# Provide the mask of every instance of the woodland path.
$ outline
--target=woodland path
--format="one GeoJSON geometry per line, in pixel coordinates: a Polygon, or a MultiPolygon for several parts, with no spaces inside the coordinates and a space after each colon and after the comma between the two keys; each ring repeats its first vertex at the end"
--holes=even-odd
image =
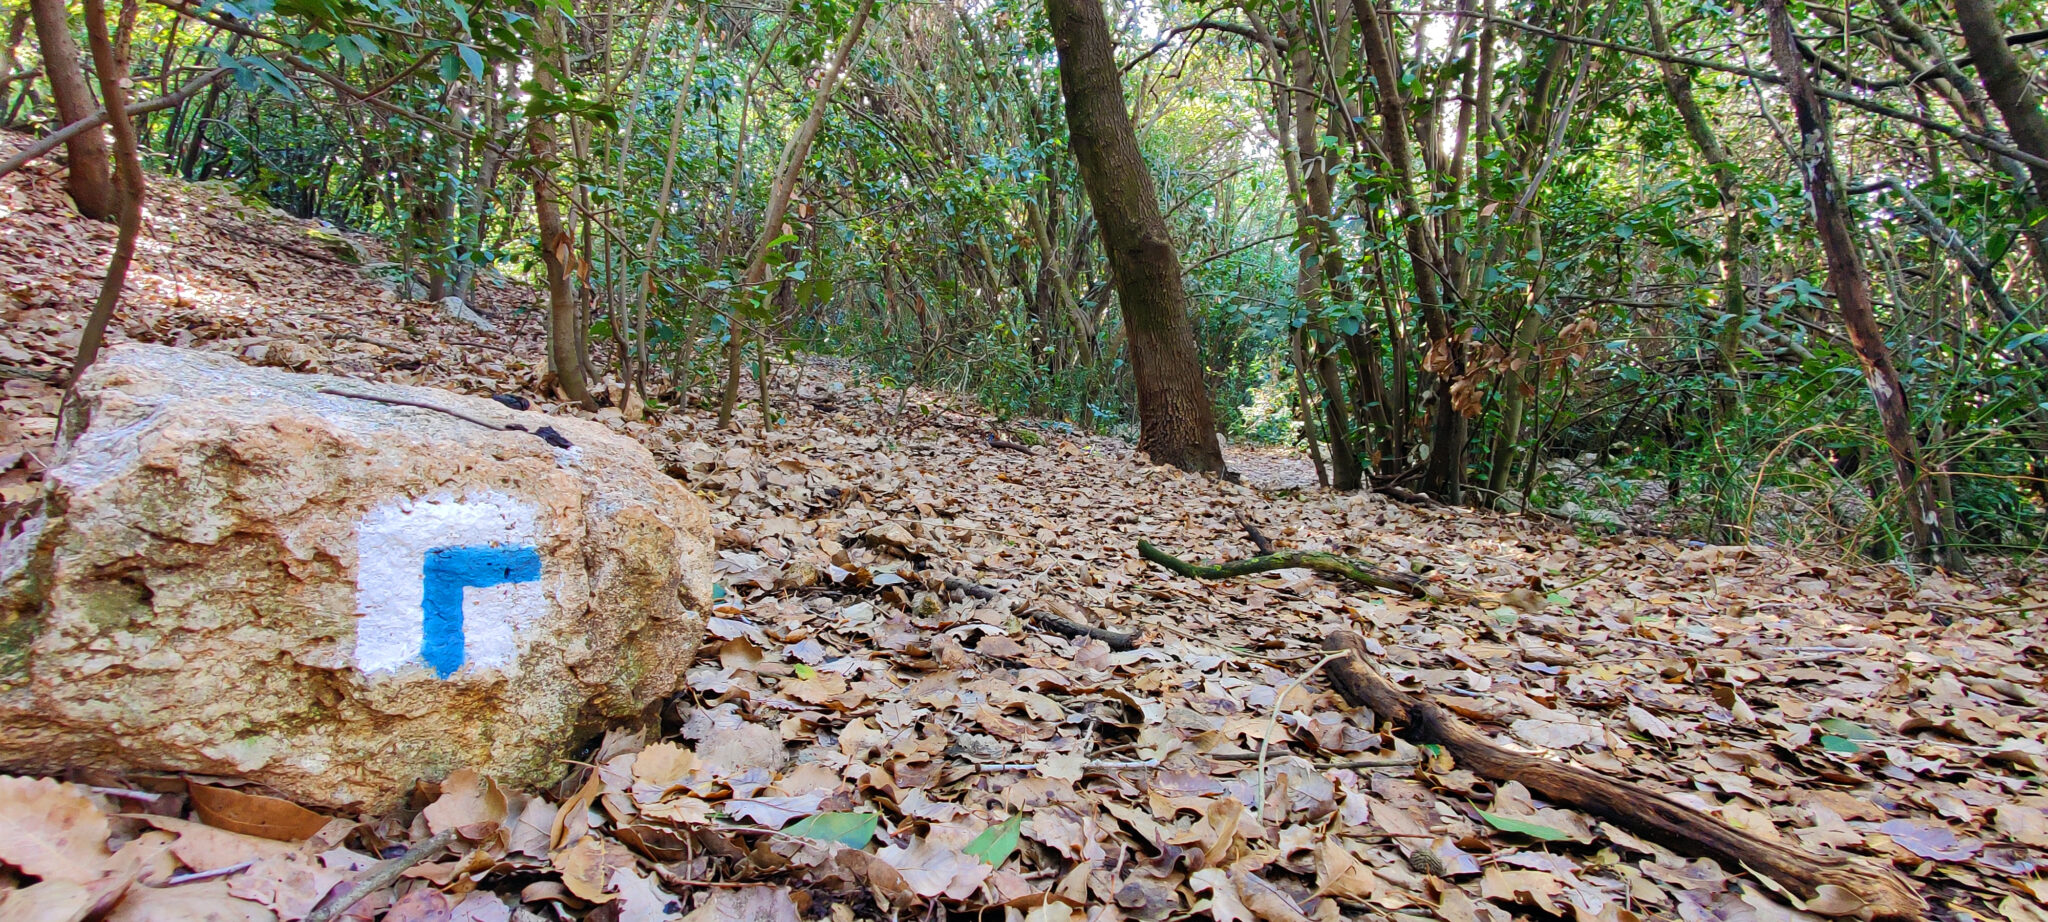
{"type": "MultiPolygon", "coordinates": [[[[557,874],[559,901],[620,887],[621,918],[655,918],[678,898],[758,899],[771,909],[837,893],[855,916],[885,915],[866,895],[971,907],[1019,899],[1038,918],[1164,918],[1206,900],[1211,918],[1321,918],[1405,910],[1446,919],[1502,919],[1531,907],[1584,920],[1637,917],[1800,918],[1748,876],[1681,858],[1610,825],[1456,770],[1330,765],[1415,757],[1308,673],[1329,630],[1361,630],[1395,680],[1438,692],[1450,708],[1513,744],[1646,784],[1758,834],[1892,863],[1965,918],[2038,918],[2048,829],[2045,631],[2006,610],[2048,600],[2043,586],[1982,586],[1740,548],[1696,547],[1648,537],[1591,540],[1533,521],[1316,492],[1304,458],[1236,449],[1246,486],[1146,465],[1116,439],[1052,437],[1028,454],[989,446],[999,427],[949,395],[879,388],[839,364],[816,362],[775,378],[785,424],[764,432],[750,410],[732,434],[695,409],[639,423],[602,410],[607,425],[640,438],[712,506],[727,594],[688,689],[660,726],[612,733],[586,760],[604,767],[591,786],[516,793],[486,895],[557,874]],[[1431,603],[1332,583],[1300,569],[1214,585],[1172,576],[1135,556],[1141,537],[1196,560],[1247,556],[1242,515],[1284,547],[1337,552],[1510,600],[1485,606],[1431,603]],[[884,869],[761,831],[819,810],[879,815],[884,869]],[[635,793],[633,781],[711,756],[759,770],[745,796],[635,793]],[[1070,641],[1035,627],[1035,610],[1140,635],[1133,652],[1070,641]],[[549,856],[550,823],[564,799],[593,830],[596,856],[549,856]],[[965,854],[976,836],[1014,814],[1025,818],[1000,871],[965,854]],[[944,592],[946,576],[994,589],[993,601],[944,592]],[[762,884],[704,891],[699,880],[762,884]]],[[[542,354],[530,290],[489,287],[478,309],[511,331],[489,338],[390,295],[355,268],[316,254],[304,225],[215,190],[158,181],[136,270],[112,336],[234,352],[253,362],[477,392],[529,392],[542,354]]],[[[0,499],[31,495],[53,429],[56,392],[43,378],[65,366],[113,229],[72,216],[44,166],[0,180],[0,277],[7,281],[5,383],[0,412],[0,499]]],[[[428,868],[452,880],[456,858],[428,868]]],[[[404,825],[374,826],[403,844],[404,825]]]]}

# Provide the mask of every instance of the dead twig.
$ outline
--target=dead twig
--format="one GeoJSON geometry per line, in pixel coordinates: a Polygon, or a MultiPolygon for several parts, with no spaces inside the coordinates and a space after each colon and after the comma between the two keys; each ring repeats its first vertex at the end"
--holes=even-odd
{"type": "Polygon", "coordinates": [[[1341,649],[1330,652],[1304,672],[1296,676],[1280,690],[1275,699],[1261,737],[1257,760],[1255,789],[1257,793],[1256,816],[1263,825],[1265,818],[1265,804],[1267,799],[1266,770],[1270,741],[1277,726],[1279,714],[1284,706],[1286,698],[1310,676],[1317,673],[1334,660],[1351,655],[1351,650],[1341,649]]]}
{"type": "Polygon", "coordinates": [[[551,426],[543,426],[536,430],[529,430],[518,424],[495,424],[461,412],[425,402],[355,393],[328,388],[320,388],[319,393],[390,405],[410,407],[434,411],[495,431],[515,431],[533,434],[552,446],[559,448],[569,448],[573,445],[551,426]]]}
{"type": "Polygon", "coordinates": [[[990,434],[986,438],[987,444],[994,448],[1013,451],[1028,455],[1035,455],[1034,451],[1026,445],[990,434]]]}
{"type": "Polygon", "coordinates": [[[1249,516],[1241,511],[1236,516],[1239,523],[1245,531],[1249,539],[1261,555],[1270,555],[1276,553],[1276,549],[1271,539],[1262,532],[1249,516]]]}
{"type": "Polygon", "coordinates": [[[238,863],[210,870],[189,872],[172,876],[164,881],[163,887],[177,886],[234,874],[247,869],[256,863],[256,859],[249,859],[238,863]]]}
{"type": "Polygon", "coordinates": [[[1388,589],[1426,600],[1443,601],[1447,596],[1464,598],[1466,593],[1447,593],[1419,577],[1383,569],[1371,563],[1322,552],[1286,550],[1240,560],[1209,565],[1193,564],[1180,559],[1141,538],[1137,546],[1141,556],[1180,575],[1192,578],[1216,580],[1288,568],[1306,568],[1330,575],[1339,576],[1370,587],[1388,589]]]}
{"type": "MultiPolygon", "coordinates": [[[[1106,771],[1157,768],[1161,765],[1159,759],[1142,760],[1088,760],[1083,762],[1082,769],[1086,771],[1106,771]]],[[[1038,763],[974,763],[966,766],[976,772],[1017,772],[1038,771],[1042,766],[1038,763]]]]}
{"type": "MultiPolygon", "coordinates": [[[[1136,648],[1136,633],[1122,633],[1081,624],[1048,611],[1034,609],[1019,613],[1028,619],[1033,620],[1054,633],[1071,638],[1084,637],[1100,640],[1116,651],[1128,651],[1136,648]]],[[[948,577],[943,584],[947,589],[961,592],[969,597],[984,600],[1000,599],[999,592],[963,579],[948,577]]]]}
{"type": "Polygon", "coordinates": [[[1136,633],[1121,633],[1077,623],[1048,611],[1035,609],[1021,613],[1026,617],[1037,622],[1052,632],[1072,638],[1084,637],[1100,640],[1115,651],[1129,651],[1136,648],[1136,633]]]}
{"type": "MultiPolygon", "coordinates": [[[[1313,767],[1320,769],[1345,769],[1411,767],[1422,763],[1419,758],[1393,758],[1391,759],[1371,759],[1324,761],[1308,760],[1313,767]]],[[[1256,761],[1259,757],[1259,753],[1217,754],[1210,753],[1201,757],[1217,761],[1248,762],[1256,761]]]]}
{"type": "Polygon", "coordinates": [[[413,846],[400,856],[380,863],[367,870],[338,898],[317,907],[305,917],[304,922],[330,922],[371,894],[393,883],[407,870],[435,856],[448,847],[456,838],[456,830],[448,829],[436,834],[430,838],[413,846]]]}

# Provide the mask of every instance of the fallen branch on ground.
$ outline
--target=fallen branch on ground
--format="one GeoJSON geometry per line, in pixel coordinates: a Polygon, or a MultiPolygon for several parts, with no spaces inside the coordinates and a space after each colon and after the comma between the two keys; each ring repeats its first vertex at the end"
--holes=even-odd
{"type": "MultiPolygon", "coordinates": [[[[1420,758],[1399,758],[1340,760],[1306,760],[1316,769],[1348,769],[1371,768],[1411,767],[1421,764],[1420,758]]],[[[1260,753],[1202,754],[1203,758],[1219,761],[1242,762],[1257,762],[1260,753]]],[[[1299,753],[1282,753],[1279,757],[1299,756],[1299,753]]]]}
{"type": "Polygon", "coordinates": [[[1028,455],[1036,454],[1031,448],[1021,443],[1001,438],[990,433],[986,438],[987,444],[994,448],[1013,451],[1028,455]]]}
{"type": "MultiPolygon", "coordinates": [[[[1136,648],[1136,633],[1121,633],[1078,623],[1048,611],[1035,609],[1019,613],[1025,618],[1036,621],[1050,631],[1070,638],[1085,637],[1100,640],[1116,651],[1128,651],[1136,648]]],[[[949,577],[943,583],[947,589],[959,591],[970,597],[985,600],[992,600],[1001,597],[996,591],[962,579],[949,577]]]]}
{"type": "Polygon", "coordinates": [[[1389,484],[1374,487],[1372,491],[1405,504],[1433,508],[1446,508],[1444,504],[1425,493],[1420,493],[1389,484]]]}
{"type": "Polygon", "coordinates": [[[1100,640],[1116,651],[1128,651],[1136,648],[1136,634],[1117,632],[1078,623],[1045,610],[1035,609],[1020,613],[1051,631],[1071,638],[1084,637],[1100,640]]]}
{"type": "Polygon", "coordinates": [[[1925,920],[1930,907],[1910,881],[1893,871],[1843,856],[1819,855],[1761,839],[1640,786],[1501,746],[1431,701],[1404,693],[1373,668],[1362,636],[1340,630],[1325,637],[1324,649],[1350,653],[1327,662],[1324,670],[1335,688],[1351,705],[1368,707],[1383,720],[1399,725],[1398,734],[1413,743],[1442,745],[1462,768],[1497,782],[1518,781],[1548,801],[1591,814],[1654,840],[1678,852],[1714,859],[1732,872],[1748,871],[1801,900],[1810,913],[1880,920],[1925,920]]]}
{"type": "Polygon", "coordinates": [[[1398,591],[1416,598],[1438,601],[1465,596],[1462,592],[1446,592],[1419,577],[1387,570],[1370,563],[1323,552],[1286,550],[1240,560],[1208,565],[1193,564],[1180,559],[1141,538],[1137,547],[1144,558],[1186,577],[1215,580],[1291,568],[1306,568],[1330,575],[1343,577],[1367,586],[1398,591]]]}

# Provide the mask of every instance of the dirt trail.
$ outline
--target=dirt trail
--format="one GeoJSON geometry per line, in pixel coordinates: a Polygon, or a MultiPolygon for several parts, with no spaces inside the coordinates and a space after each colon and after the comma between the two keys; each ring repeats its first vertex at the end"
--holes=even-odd
{"type": "MultiPolygon", "coordinates": [[[[990,447],[991,422],[954,397],[872,388],[836,361],[780,373],[773,385],[786,424],[764,433],[750,408],[733,434],[694,409],[635,424],[608,410],[598,418],[643,441],[714,508],[725,591],[706,650],[661,726],[610,735],[557,792],[513,799],[507,838],[426,867],[431,880],[481,873],[483,894],[552,886],[556,902],[582,907],[614,886],[624,919],[708,892],[682,881],[759,881],[766,915],[793,898],[833,900],[863,916],[889,914],[874,902],[1077,906],[1071,917],[1155,919],[1258,901],[1263,919],[1400,911],[1495,920],[1534,907],[1588,921],[1643,917],[1788,918],[1786,907],[1740,871],[1689,863],[1624,831],[1447,766],[1331,768],[1330,763],[1416,755],[1305,675],[1327,630],[1358,629],[1384,652],[1378,665],[1514,745],[1648,784],[1759,834],[1897,864],[1936,896],[1987,919],[2034,911],[2048,820],[2043,630],[2005,625],[1995,610],[2041,602],[2040,591],[1990,588],[1748,550],[1630,538],[1593,542],[1525,520],[1317,492],[1306,459],[1275,451],[1233,449],[1243,486],[1149,466],[1115,439],[1053,437],[1027,454],[990,447]],[[1135,556],[1140,537],[1201,560],[1248,555],[1239,514],[1284,546],[1333,551],[1514,600],[1511,606],[1434,605],[1287,571],[1216,585],[1171,576],[1135,556]],[[817,812],[873,814],[881,840],[861,857],[765,831],[817,812]],[[1140,649],[1123,653],[1045,633],[1034,610],[1138,634],[1140,649]],[[970,854],[975,838],[1021,815],[998,871],[970,854]],[[995,589],[994,600],[945,591],[947,576],[995,589]],[[551,804],[574,800],[566,843],[551,804]]],[[[114,335],[230,351],[253,361],[478,392],[531,391],[541,350],[523,289],[503,287],[481,309],[514,332],[490,338],[388,294],[356,269],[298,253],[305,225],[242,204],[224,192],[158,181],[135,281],[114,335]]],[[[56,391],[36,376],[63,368],[113,229],[70,217],[45,166],[0,181],[0,276],[8,279],[8,379],[0,406],[0,490],[22,499],[47,453],[56,391]]],[[[417,838],[386,821],[379,843],[417,838]]]]}

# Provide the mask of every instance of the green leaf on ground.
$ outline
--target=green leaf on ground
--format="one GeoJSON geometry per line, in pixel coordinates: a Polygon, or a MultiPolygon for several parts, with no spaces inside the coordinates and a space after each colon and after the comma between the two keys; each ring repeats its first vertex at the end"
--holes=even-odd
{"type": "Polygon", "coordinates": [[[1879,738],[1876,733],[1861,725],[1839,717],[1830,717],[1817,722],[1817,726],[1832,735],[1851,740],[1873,741],[1879,738]]]}
{"type": "Polygon", "coordinates": [[[863,848],[870,842],[877,828],[878,814],[862,812],[828,812],[807,817],[781,830],[784,834],[820,840],[837,842],[850,848],[863,848]]]}
{"type": "Polygon", "coordinates": [[[963,849],[963,853],[980,859],[992,866],[999,867],[1019,847],[1022,814],[1012,814],[1008,819],[985,830],[963,849]]]}
{"type": "Polygon", "coordinates": [[[1478,814],[1491,825],[1500,830],[1525,835],[1545,841],[1558,841],[1568,839],[1570,834],[1556,828],[1517,818],[1500,815],[1481,810],[1478,814]]]}

